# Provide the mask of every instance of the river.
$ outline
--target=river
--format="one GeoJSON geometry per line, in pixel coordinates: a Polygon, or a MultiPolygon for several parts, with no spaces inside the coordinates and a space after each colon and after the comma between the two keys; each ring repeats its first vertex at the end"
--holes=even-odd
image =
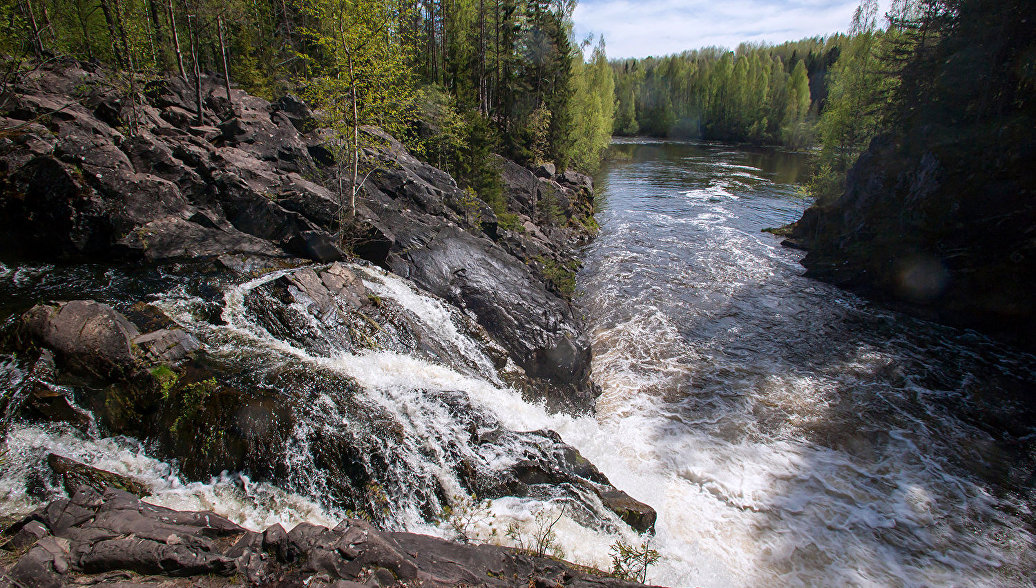
{"type": "Polygon", "coordinates": [[[804,155],[694,143],[634,141],[614,147],[623,157],[607,165],[599,176],[601,236],[590,248],[580,280],[583,309],[593,328],[594,380],[603,387],[597,418],[624,465],[604,469],[618,485],[659,510],[657,546],[668,556],[650,577],[660,583],[691,586],[830,585],[1032,585],[1036,562],[1033,520],[1035,439],[1031,408],[1012,418],[1011,412],[1036,390],[1036,358],[997,344],[973,332],[954,330],[882,309],[838,288],[804,277],[801,252],[781,247],[778,239],[760,230],[796,221],[805,205],[796,183],[805,179],[804,155]]]}
{"type": "MultiPolygon", "coordinates": [[[[853,585],[865,586],[1030,586],[1036,567],[1033,478],[1036,444],[1029,398],[1036,387],[1036,359],[969,332],[950,329],[881,309],[837,288],[802,277],[801,252],[783,248],[761,229],[794,221],[806,206],[797,189],[805,164],[803,155],[716,145],[641,141],[616,146],[627,157],[607,164],[599,176],[601,236],[587,249],[576,303],[593,330],[593,377],[603,390],[596,416],[554,415],[507,386],[465,326],[464,314],[374,267],[350,265],[369,290],[443,350],[439,358],[394,350],[352,351],[337,344],[334,329],[310,320],[300,305],[281,307],[263,291],[288,269],[248,281],[183,267],[130,269],[83,265],[0,264],[0,318],[8,327],[29,305],[50,299],[93,298],[124,309],[141,299],[156,305],[199,340],[212,359],[234,366],[238,387],[268,387],[297,418],[282,454],[268,456],[284,474],[260,481],[232,471],[201,481],[186,481],[177,464],[155,458],[156,447],[127,437],[105,437],[96,425],[84,433],[59,424],[13,423],[0,476],[0,515],[26,512],[64,492],[44,465],[49,451],[145,480],[155,492],[147,501],[180,509],[211,509],[253,529],[307,521],[330,526],[349,514],[329,494],[356,490],[320,466],[316,443],[344,450],[383,495],[387,527],[456,538],[456,522],[429,515],[445,511],[447,492],[471,513],[463,533],[470,540],[512,544],[504,530],[514,522],[530,533],[540,519],[561,517],[554,529],[568,560],[609,569],[611,544],[643,540],[595,499],[552,492],[484,504],[464,495],[464,472],[493,476],[536,447],[530,436],[501,435],[475,445],[471,427],[520,431],[554,430],[600,468],[617,487],[658,510],[657,532],[650,544],[662,557],[649,571],[648,581],[673,586],[853,585]],[[304,332],[283,332],[266,315],[294,316],[304,332]]],[[[17,390],[28,368],[25,357],[0,355],[0,394],[17,390]]],[[[85,406],[98,391],[69,380],[69,393],[85,406]]]]}

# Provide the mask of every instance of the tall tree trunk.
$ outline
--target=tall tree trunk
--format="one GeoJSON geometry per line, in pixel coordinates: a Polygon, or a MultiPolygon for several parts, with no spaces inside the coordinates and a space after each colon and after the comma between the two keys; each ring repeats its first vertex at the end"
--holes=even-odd
{"type": "Polygon", "coordinates": [[[120,0],[113,0],[114,4],[115,20],[121,46],[127,69],[131,72],[134,70],[134,66],[132,56],[128,44],[128,38],[124,27],[120,0]]]}
{"type": "Polygon", "coordinates": [[[163,37],[159,13],[159,9],[155,0],[147,0],[147,7],[150,14],[153,31],[154,41],[156,48],[156,59],[160,69],[164,70],[168,63],[168,56],[163,37]]]}
{"type": "Polygon", "coordinates": [[[100,0],[100,4],[104,15],[109,32],[112,49],[117,66],[124,69],[126,66],[125,56],[120,49],[118,29],[116,20],[117,16],[114,12],[108,0],[100,0]]]}
{"type": "Polygon", "coordinates": [[[356,83],[352,53],[347,50],[348,61],[350,80],[350,89],[352,113],[352,163],[350,175],[350,214],[354,219],[356,214],[356,196],[358,189],[357,183],[359,156],[359,132],[358,103],[356,83]]]}
{"type": "Polygon", "coordinates": [[[485,0],[479,0],[479,11],[478,68],[478,94],[479,110],[482,115],[488,115],[488,105],[486,71],[486,29],[485,6],[485,0]]]}
{"type": "Polygon", "coordinates": [[[495,114],[499,117],[501,109],[501,104],[500,102],[501,90],[500,86],[501,82],[501,8],[499,0],[494,0],[495,24],[495,85],[494,92],[495,114]]]}
{"type": "Polygon", "coordinates": [[[294,50],[294,45],[292,35],[293,29],[293,25],[291,21],[286,2],[285,0],[281,0],[282,13],[283,17],[282,24],[283,24],[288,43],[292,50],[294,50]]]}
{"type": "Polygon", "coordinates": [[[88,25],[87,24],[87,16],[83,9],[83,0],[76,0],[76,7],[77,15],[80,25],[87,56],[88,59],[92,60],[94,56],[92,52],[92,43],[88,25]]]}
{"type": "Polygon", "coordinates": [[[31,39],[31,43],[35,54],[38,59],[42,59],[44,50],[33,8],[30,0],[25,0],[22,9],[30,27],[31,39]]]}
{"type": "Polygon", "coordinates": [[[49,16],[46,4],[46,0],[41,0],[40,2],[41,10],[44,21],[45,26],[48,30],[52,41],[57,41],[57,33],[55,28],[49,16]]]}
{"type": "Polygon", "coordinates": [[[175,13],[172,0],[167,0],[167,10],[176,59],[181,78],[186,82],[187,76],[184,65],[182,53],[179,41],[175,17],[175,13]]]}
{"type": "Polygon", "coordinates": [[[229,70],[226,46],[224,40],[223,23],[222,16],[217,16],[217,26],[218,36],[224,71],[224,80],[227,100],[230,104],[231,111],[233,108],[233,103],[231,95],[231,87],[229,75],[229,70]]]}
{"type": "MultiPolygon", "coordinates": [[[[151,52],[152,59],[158,68],[162,68],[159,62],[158,50],[155,41],[155,35],[153,19],[149,18],[145,18],[144,21],[148,30],[147,33],[148,41],[151,52]]],[[[141,0],[142,8],[146,16],[150,14],[150,10],[147,3],[148,0],[141,0]]]]}
{"type": "Polygon", "coordinates": [[[195,83],[196,103],[196,121],[199,126],[204,124],[204,115],[202,105],[202,101],[200,75],[200,70],[198,54],[199,45],[197,37],[197,29],[193,21],[195,16],[187,12],[188,31],[195,83]]]}

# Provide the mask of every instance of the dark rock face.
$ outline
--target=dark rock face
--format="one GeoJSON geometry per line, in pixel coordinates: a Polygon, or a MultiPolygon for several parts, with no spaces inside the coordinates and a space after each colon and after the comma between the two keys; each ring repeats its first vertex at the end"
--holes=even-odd
{"type": "MultiPolygon", "coordinates": [[[[103,83],[103,72],[67,64],[41,69],[17,83],[0,125],[15,126],[56,109],[46,124],[30,123],[14,138],[0,140],[0,211],[11,229],[0,235],[0,250],[20,256],[74,260],[143,260],[156,263],[229,259],[250,259],[230,266],[268,267],[300,257],[324,263],[341,259],[349,252],[415,280],[421,287],[469,310],[527,374],[530,395],[546,396],[552,407],[580,412],[592,409],[596,391],[589,381],[589,343],[567,301],[573,287],[578,248],[594,234],[592,185],[586,176],[545,166],[536,173],[500,158],[509,218],[505,229],[490,206],[461,189],[450,175],[411,156],[401,144],[375,127],[363,130],[373,145],[363,156],[375,170],[360,192],[355,222],[342,231],[339,196],[328,188],[334,164],[329,135],[306,105],[290,95],[272,104],[235,89],[232,110],[217,79],[202,79],[203,124],[198,124],[193,88],[176,77],[149,84],[136,113],[137,129],[131,137],[121,131],[129,107],[103,83]]],[[[165,338],[148,348],[161,357],[160,346],[176,343],[165,338]]]]}
{"type": "Polygon", "coordinates": [[[1036,245],[1031,234],[1036,222],[1032,207],[1033,165],[1004,160],[1000,172],[974,166],[974,157],[962,158],[962,152],[978,148],[934,143],[927,149],[898,143],[891,137],[876,138],[848,175],[846,192],[833,203],[813,205],[793,227],[787,244],[809,250],[803,262],[809,275],[891,303],[904,310],[943,322],[985,330],[1029,349],[1036,348],[1036,245]]]}
{"type": "Polygon", "coordinates": [[[393,270],[462,308],[471,310],[490,333],[498,334],[502,344],[531,378],[545,383],[545,392],[551,406],[576,411],[592,407],[597,392],[589,383],[590,344],[570,306],[547,290],[525,265],[512,263],[513,258],[485,238],[479,238],[454,226],[424,227],[413,225],[411,231],[397,235],[398,243],[407,251],[391,261],[393,270]]]}
{"type": "Polygon", "coordinates": [[[513,549],[488,545],[463,545],[417,534],[381,532],[362,520],[346,520],[332,529],[302,522],[287,533],[278,524],[261,533],[249,531],[211,512],[180,512],[144,503],[131,494],[113,488],[100,493],[83,485],[68,499],[58,499],[5,530],[3,548],[18,554],[12,564],[1,567],[6,575],[22,586],[55,586],[102,583],[131,571],[136,582],[172,586],[194,586],[192,578],[205,577],[206,585],[350,586],[501,586],[530,585],[587,587],[639,585],[606,577],[558,560],[534,557],[513,549]]]}
{"type": "Polygon", "coordinates": [[[61,480],[69,495],[74,495],[79,486],[86,486],[98,492],[102,492],[109,487],[125,491],[140,497],[151,494],[150,488],[145,484],[137,480],[95,468],[68,458],[54,454],[49,454],[47,458],[48,465],[61,480]]]}

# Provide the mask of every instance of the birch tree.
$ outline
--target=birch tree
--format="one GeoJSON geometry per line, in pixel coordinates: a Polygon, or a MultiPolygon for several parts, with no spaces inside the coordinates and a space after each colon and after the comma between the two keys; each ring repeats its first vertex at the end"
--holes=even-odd
{"type": "Polygon", "coordinates": [[[366,178],[361,176],[361,155],[363,148],[371,143],[370,135],[360,132],[363,125],[376,125],[395,136],[403,136],[412,109],[414,94],[403,46],[396,37],[400,30],[383,2],[378,0],[308,0],[302,7],[312,24],[303,30],[315,49],[305,54],[311,75],[303,81],[305,98],[323,113],[324,123],[333,132],[332,147],[337,156],[337,179],[339,206],[339,238],[343,235],[347,222],[355,216],[357,196],[366,178]]]}

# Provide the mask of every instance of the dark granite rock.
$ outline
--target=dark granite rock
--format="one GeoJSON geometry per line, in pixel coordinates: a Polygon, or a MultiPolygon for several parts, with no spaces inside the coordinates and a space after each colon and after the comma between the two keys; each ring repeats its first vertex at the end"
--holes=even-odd
{"type": "Polygon", "coordinates": [[[459,544],[419,534],[383,532],[363,521],[346,519],[334,529],[303,523],[286,532],[278,524],[261,533],[249,532],[212,513],[177,512],[143,503],[128,493],[110,489],[102,495],[86,490],[77,493],[83,514],[73,525],[51,526],[51,520],[41,516],[24,523],[16,536],[32,538],[32,547],[18,557],[6,574],[24,586],[63,586],[75,583],[96,583],[132,571],[134,580],[148,586],[182,577],[228,586],[232,574],[253,584],[364,586],[420,585],[425,587],[562,585],[577,587],[606,586],[618,587],[637,586],[558,560],[535,557],[514,549],[496,546],[459,544]]]}
{"type": "Polygon", "coordinates": [[[108,488],[114,488],[128,492],[140,497],[151,495],[151,489],[145,484],[135,479],[92,467],[68,458],[51,453],[47,456],[47,461],[51,469],[62,481],[67,492],[71,495],[81,486],[86,486],[101,493],[108,488]]]}
{"type": "Polygon", "coordinates": [[[58,304],[54,306],[40,305],[32,308],[22,318],[22,324],[27,333],[42,344],[53,349],[67,362],[88,372],[100,375],[120,374],[135,363],[136,356],[132,347],[134,339],[140,335],[138,328],[108,305],[88,300],[77,300],[58,304]]]}

